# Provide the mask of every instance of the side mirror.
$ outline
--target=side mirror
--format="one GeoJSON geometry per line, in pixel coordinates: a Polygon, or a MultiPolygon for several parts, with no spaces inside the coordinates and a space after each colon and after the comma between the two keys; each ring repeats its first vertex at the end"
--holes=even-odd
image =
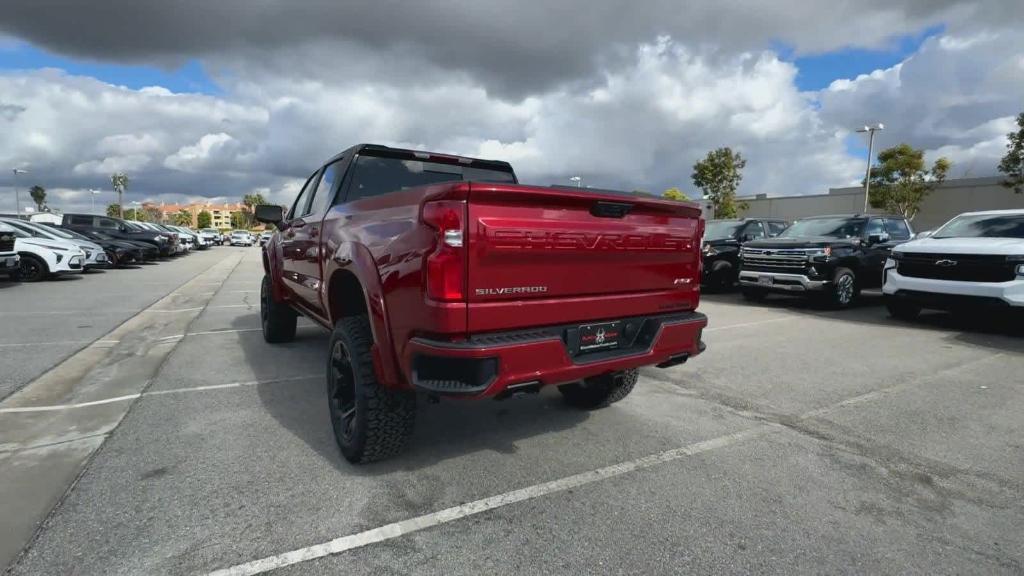
{"type": "Polygon", "coordinates": [[[753,240],[754,238],[753,234],[745,233],[740,236],[739,240],[741,243],[745,243],[753,240]]]}
{"type": "Polygon", "coordinates": [[[284,219],[283,207],[276,205],[268,205],[263,204],[255,206],[255,219],[260,222],[267,224],[279,225],[284,219]]]}
{"type": "Polygon", "coordinates": [[[913,239],[920,239],[927,238],[933,235],[934,234],[934,230],[927,230],[918,233],[914,235],[913,239]]]}
{"type": "Polygon", "coordinates": [[[880,234],[873,234],[869,235],[868,239],[868,243],[873,245],[874,244],[883,243],[889,241],[889,235],[885,233],[880,234]]]}

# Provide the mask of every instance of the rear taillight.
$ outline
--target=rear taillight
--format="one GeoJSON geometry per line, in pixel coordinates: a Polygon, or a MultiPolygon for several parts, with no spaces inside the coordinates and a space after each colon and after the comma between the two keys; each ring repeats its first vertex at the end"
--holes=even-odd
{"type": "Polygon", "coordinates": [[[434,300],[445,301],[458,301],[465,300],[465,273],[466,261],[464,244],[465,238],[465,215],[466,205],[464,201],[438,201],[426,203],[423,208],[423,222],[437,231],[437,243],[433,252],[426,259],[426,288],[428,297],[434,300]]]}

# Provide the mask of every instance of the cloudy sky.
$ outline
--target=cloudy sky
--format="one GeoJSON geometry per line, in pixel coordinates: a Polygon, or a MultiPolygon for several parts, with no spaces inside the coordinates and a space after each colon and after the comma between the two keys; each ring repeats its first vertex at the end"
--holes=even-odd
{"type": "Polygon", "coordinates": [[[525,183],[566,183],[576,173],[592,186],[659,191],[675,185],[692,194],[691,165],[711,148],[730,145],[749,159],[740,194],[812,194],[859,181],[867,145],[853,130],[866,123],[886,123],[877,143],[884,147],[903,141],[954,160],[953,177],[993,175],[1015,115],[1024,109],[1024,11],[1019,0],[989,1],[917,0],[683,2],[663,0],[458,0],[349,2],[333,0],[178,0],[172,3],[143,0],[5,0],[0,31],[0,213],[14,210],[13,186],[41,185],[49,189],[51,204],[67,210],[88,209],[90,187],[110,191],[109,174],[119,170],[130,174],[129,200],[235,200],[255,190],[284,203],[320,161],[356,142],[372,142],[511,161],[525,183]],[[30,170],[13,182],[12,167],[30,170]]]}

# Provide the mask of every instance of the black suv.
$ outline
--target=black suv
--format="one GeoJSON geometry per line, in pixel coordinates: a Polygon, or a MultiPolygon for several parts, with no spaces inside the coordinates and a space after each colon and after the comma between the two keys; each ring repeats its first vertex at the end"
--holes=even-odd
{"type": "Polygon", "coordinates": [[[166,257],[174,254],[176,250],[174,235],[146,229],[123,220],[111,217],[87,214],[71,214],[65,213],[63,217],[62,226],[77,231],[97,231],[119,240],[141,241],[155,246],[159,251],[160,256],[166,257]]]}
{"type": "Polygon", "coordinates": [[[739,267],[739,253],[742,245],[750,241],[778,236],[788,225],[787,221],[776,219],[750,218],[742,219],[712,220],[707,222],[702,247],[703,264],[702,285],[708,289],[721,290],[730,288],[737,282],[739,267]]]}
{"type": "Polygon", "coordinates": [[[907,220],[903,216],[855,215],[819,216],[797,220],[776,238],[747,242],[741,250],[739,280],[744,297],[750,300],[759,300],[772,291],[821,296],[836,308],[848,307],[856,298],[861,289],[882,286],[883,268],[892,246],[911,239],[912,232],[907,220]]]}

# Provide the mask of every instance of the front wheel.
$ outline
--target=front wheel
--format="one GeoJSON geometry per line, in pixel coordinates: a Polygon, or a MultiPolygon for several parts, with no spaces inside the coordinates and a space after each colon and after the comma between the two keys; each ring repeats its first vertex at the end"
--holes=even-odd
{"type": "Polygon", "coordinates": [[[34,255],[25,254],[21,256],[20,263],[20,269],[17,275],[19,280],[26,282],[36,282],[45,279],[49,274],[49,270],[46,262],[34,255]]]}
{"type": "Polygon", "coordinates": [[[394,390],[386,388],[378,382],[374,369],[371,349],[373,338],[368,317],[362,315],[343,318],[336,324],[331,336],[327,372],[327,388],[330,418],[337,443],[345,459],[356,464],[381,460],[400,452],[412,436],[415,418],[415,393],[410,390],[394,390]]]}
{"type": "Polygon", "coordinates": [[[627,396],[635,386],[638,378],[638,369],[630,369],[625,371],[606,374],[586,379],[580,382],[563,385],[558,387],[567,403],[578,408],[593,409],[604,407],[621,400],[627,396]]]}
{"type": "Polygon", "coordinates": [[[853,303],[859,291],[857,284],[857,279],[853,271],[847,268],[839,268],[834,272],[832,285],[827,294],[828,298],[828,304],[833,308],[841,309],[850,307],[853,303]]]}
{"type": "Polygon", "coordinates": [[[272,294],[269,276],[265,275],[262,282],[260,300],[262,330],[265,341],[269,343],[279,343],[288,342],[294,339],[297,326],[297,314],[285,304],[274,300],[272,294]]]}

